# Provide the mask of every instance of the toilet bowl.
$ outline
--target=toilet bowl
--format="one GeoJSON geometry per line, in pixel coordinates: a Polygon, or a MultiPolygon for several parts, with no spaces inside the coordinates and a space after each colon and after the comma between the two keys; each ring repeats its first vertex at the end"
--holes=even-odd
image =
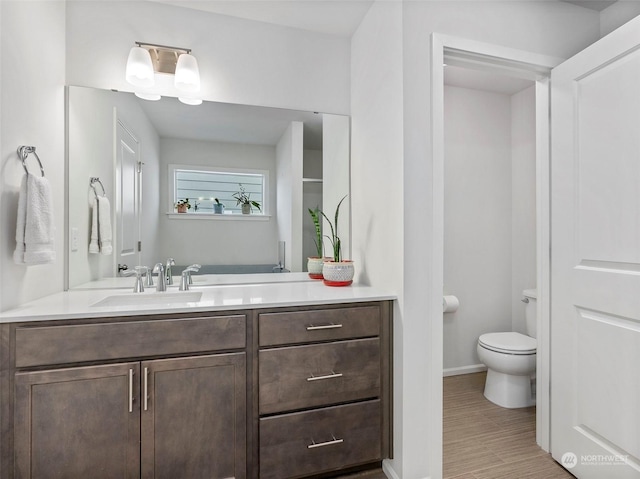
{"type": "Polygon", "coordinates": [[[535,396],[532,389],[532,382],[536,367],[536,353],[537,343],[535,338],[536,328],[536,290],[525,290],[523,294],[526,305],[525,311],[527,335],[515,332],[499,332],[483,334],[478,340],[477,351],[481,362],[487,366],[487,374],[484,393],[485,397],[492,402],[502,407],[509,408],[520,408],[535,405],[535,396]]]}

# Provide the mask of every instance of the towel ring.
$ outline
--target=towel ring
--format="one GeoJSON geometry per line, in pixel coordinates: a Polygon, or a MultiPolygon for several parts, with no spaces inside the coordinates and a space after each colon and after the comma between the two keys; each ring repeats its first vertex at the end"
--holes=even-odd
{"type": "Polygon", "coordinates": [[[90,180],[90,186],[93,190],[96,197],[97,199],[98,197],[98,193],[94,184],[97,183],[101,186],[102,192],[102,197],[106,196],[106,191],[99,177],[91,177],[90,180]]]}
{"type": "Polygon", "coordinates": [[[17,150],[19,156],[22,162],[25,171],[28,175],[29,173],[26,163],[27,157],[31,154],[33,154],[37,160],[41,171],[42,177],[45,177],[43,166],[41,161],[38,156],[36,152],[36,147],[32,146],[19,146],[17,150]]]}

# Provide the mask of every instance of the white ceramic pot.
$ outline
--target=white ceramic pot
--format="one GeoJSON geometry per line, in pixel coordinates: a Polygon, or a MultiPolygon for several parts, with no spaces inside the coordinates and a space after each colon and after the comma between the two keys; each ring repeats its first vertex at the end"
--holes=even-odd
{"type": "Polygon", "coordinates": [[[308,271],[309,277],[313,279],[323,279],[323,268],[324,258],[320,257],[308,257],[307,267],[308,271]]]}
{"type": "Polygon", "coordinates": [[[324,262],[323,267],[323,273],[324,283],[329,286],[346,286],[351,284],[354,276],[354,263],[350,260],[344,260],[339,262],[329,261],[324,262]]]}

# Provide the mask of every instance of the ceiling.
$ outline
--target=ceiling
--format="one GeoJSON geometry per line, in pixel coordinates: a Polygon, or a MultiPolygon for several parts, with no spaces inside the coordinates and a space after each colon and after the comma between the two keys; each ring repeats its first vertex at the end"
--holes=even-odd
{"type": "Polygon", "coordinates": [[[310,112],[203,101],[200,106],[190,106],[182,104],[175,98],[164,97],[159,101],[149,101],[138,99],[139,103],[161,138],[177,138],[202,141],[251,144],[275,146],[292,120],[304,122],[304,148],[322,150],[322,115],[310,112]]]}
{"type": "Polygon", "coordinates": [[[444,81],[445,85],[467,88],[497,93],[511,95],[523,90],[534,84],[533,81],[508,76],[484,70],[474,70],[457,66],[447,65],[444,70],[444,81]]]}
{"type": "MultiPolygon", "coordinates": [[[[373,0],[147,0],[177,6],[284,26],[334,35],[349,37],[355,32],[373,3],[373,0]]],[[[599,12],[613,4],[617,0],[559,0],[599,12]]],[[[417,1],[431,1],[429,0],[413,0],[417,1]]]]}

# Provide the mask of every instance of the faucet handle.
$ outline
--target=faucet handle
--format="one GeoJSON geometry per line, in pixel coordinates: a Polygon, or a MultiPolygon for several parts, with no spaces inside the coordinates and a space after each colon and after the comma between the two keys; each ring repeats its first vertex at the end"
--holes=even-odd
{"type": "MultiPolygon", "coordinates": [[[[189,273],[193,272],[196,273],[201,269],[201,265],[199,264],[192,264],[186,269],[190,269],[189,273]]],[[[188,277],[188,282],[189,284],[193,284],[193,282],[191,274],[189,274],[188,277]]]]}
{"type": "Polygon", "coordinates": [[[186,269],[182,271],[181,278],[181,280],[179,288],[180,291],[188,291],[189,289],[189,285],[192,284],[191,275],[192,272],[197,272],[197,269],[196,269],[192,267],[187,267],[186,269]]]}
{"type": "Polygon", "coordinates": [[[150,268],[146,266],[142,266],[139,268],[143,268],[145,269],[145,273],[144,274],[146,277],[146,286],[154,286],[153,277],[152,273],[151,268],[150,268]]]}
{"type": "Polygon", "coordinates": [[[136,280],[133,291],[135,293],[139,293],[144,292],[144,285],[142,279],[142,275],[147,272],[148,268],[144,266],[137,266],[132,270],[128,270],[122,271],[122,275],[127,277],[136,275],[136,280]]]}

